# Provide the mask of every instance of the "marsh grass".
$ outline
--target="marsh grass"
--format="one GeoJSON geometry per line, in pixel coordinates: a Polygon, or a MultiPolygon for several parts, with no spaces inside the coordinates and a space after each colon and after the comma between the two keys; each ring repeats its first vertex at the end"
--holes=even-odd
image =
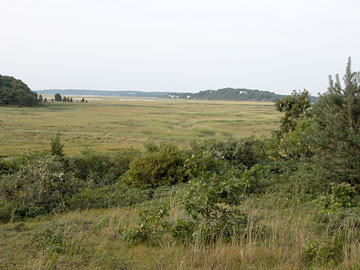
{"type": "Polygon", "coordinates": [[[1,107],[0,112],[0,156],[9,156],[21,153],[26,150],[40,151],[49,149],[50,140],[59,131],[65,146],[65,154],[69,155],[81,152],[86,147],[90,147],[97,151],[114,151],[130,147],[141,149],[144,143],[150,140],[157,142],[176,142],[184,147],[190,141],[196,139],[233,137],[238,138],[254,135],[259,137],[268,135],[278,127],[278,121],[281,115],[275,109],[272,103],[251,102],[197,101],[156,99],[152,102],[140,100],[122,100],[114,98],[105,98],[101,100],[94,100],[87,103],[63,103],[51,102],[35,108],[1,107]]]}

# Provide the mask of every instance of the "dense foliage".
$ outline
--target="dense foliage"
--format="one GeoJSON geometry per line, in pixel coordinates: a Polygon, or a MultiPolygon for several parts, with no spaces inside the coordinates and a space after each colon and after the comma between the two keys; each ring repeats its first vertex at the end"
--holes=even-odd
{"type": "Polygon", "coordinates": [[[37,94],[31,91],[29,87],[20,80],[13,78],[14,77],[0,75],[0,105],[7,105],[30,106],[37,105],[40,101],[38,99],[37,94]]]}

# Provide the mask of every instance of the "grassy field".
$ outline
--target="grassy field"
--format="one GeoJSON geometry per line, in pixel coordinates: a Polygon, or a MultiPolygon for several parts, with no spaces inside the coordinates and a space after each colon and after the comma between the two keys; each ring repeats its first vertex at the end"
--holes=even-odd
{"type": "Polygon", "coordinates": [[[97,151],[112,151],[129,147],[142,148],[144,143],[150,140],[157,142],[172,142],[182,146],[188,144],[191,140],[205,138],[223,138],[231,136],[238,138],[252,135],[259,136],[268,135],[278,127],[280,115],[275,109],[273,103],[251,102],[239,102],[205,101],[152,99],[154,100],[130,99],[100,98],[96,100],[91,100],[87,103],[57,103],[49,102],[40,107],[32,108],[4,107],[0,108],[0,156],[9,156],[21,153],[25,150],[44,150],[49,148],[50,139],[59,131],[65,147],[65,154],[71,154],[78,153],[86,147],[90,147],[97,151]]]}

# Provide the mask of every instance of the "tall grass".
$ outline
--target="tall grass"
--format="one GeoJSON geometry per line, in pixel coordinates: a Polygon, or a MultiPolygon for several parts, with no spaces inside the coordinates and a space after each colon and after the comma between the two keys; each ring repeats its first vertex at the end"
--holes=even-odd
{"type": "MultiPolygon", "coordinates": [[[[159,242],[151,245],[146,244],[130,245],[120,237],[123,231],[134,226],[136,222],[137,213],[145,206],[120,208],[103,210],[86,210],[81,212],[77,211],[65,214],[44,217],[37,220],[31,220],[25,223],[15,223],[0,226],[2,237],[0,241],[0,269],[184,269],[235,269],[358,269],[360,262],[360,252],[357,227],[350,227],[345,230],[345,236],[341,240],[341,248],[338,261],[332,259],[307,261],[304,251],[310,241],[318,240],[320,247],[324,247],[333,241],[333,237],[329,233],[327,229],[319,230],[314,220],[316,209],[312,203],[301,206],[296,205],[279,209],[275,206],[270,211],[269,207],[261,208],[250,198],[240,207],[249,213],[250,221],[261,217],[261,222],[267,229],[259,229],[256,222],[250,222],[244,233],[238,235],[229,242],[221,239],[215,242],[206,243],[200,237],[182,244],[176,242],[168,235],[164,235],[159,242]]],[[[182,211],[170,198],[170,218],[174,219],[182,216],[182,211]]]]}

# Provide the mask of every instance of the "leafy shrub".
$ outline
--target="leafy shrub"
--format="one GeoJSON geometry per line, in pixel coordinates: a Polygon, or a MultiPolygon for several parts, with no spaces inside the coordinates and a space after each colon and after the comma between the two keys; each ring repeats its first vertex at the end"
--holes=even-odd
{"type": "Polygon", "coordinates": [[[67,199],[71,194],[76,192],[76,185],[70,175],[64,173],[64,168],[62,163],[56,156],[48,156],[32,163],[24,166],[16,173],[0,178],[0,198],[6,202],[12,204],[11,215],[11,219],[21,219],[25,217],[33,217],[41,214],[48,213],[55,210],[61,211],[67,208],[67,199]]]}
{"type": "Polygon", "coordinates": [[[270,185],[272,180],[270,179],[273,172],[272,171],[273,168],[271,166],[267,165],[259,164],[257,164],[252,167],[251,168],[246,170],[242,173],[241,180],[242,185],[244,194],[257,194],[262,193],[264,192],[266,187],[270,185]]]}
{"type": "Polygon", "coordinates": [[[183,153],[174,146],[168,144],[166,145],[161,145],[158,149],[151,152],[148,152],[142,156],[133,160],[129,166],[130,168],[127,173],[127,177],[128,181],[132,186],[142,188],[152,188],[164,185],[170,185],[188,181],[188,174],[185,168],[185,158],[183,153]]]}
{"type": "Polygon", "coordinates": [[[241,172],[230,168],[221,174],[216,174],[207,178],[201,177],[191,180],[180,193],[182,204],[187,215],[195,222],[197,227],[196,232],[203,239],[207,241],[215,240],[219,237],[229,238],[234,234],[238,233],[247,225],[247,216],[239,212],[235,207],[238,206],[244,197],[244,192],[246,184],[241,181],[241,172]]]}
{"type": "Polygon", "coordinates": [[[287,133],[283,134],[281,140],[280,138],[279,144],[281,149],[280,153],[283,157],[295,159],[300,160],[303,158],[308,158],[314,155],[314,150],[309,142],[309,137],[313,137],[313,120],[310,118],[306,118],[298,121],[293,129],[287,133]]]}
{"type": "Polygon", "coordinates": [[[327,230],[332,235],[342,236],[349,235],[357,235],[356,237],[360,235],[360,209],[357,207],[359,198],[354,188],[347,183],[343,183],[332,186],[330,194],[323,195],[316,200],[320,208],[318,212],[315,216],[315,219],[318,225],[319,230],[327,230]]]}
{"type": "Polygon", "coordinates": [[[236,166],[240,168],[249,168],[258,163],[262,162],[266,159],[264,142],[260,140],[253,137],[249,137],[237,140],[231,138],[225,141],[209,140],[200,143],[196,143],[192,144],[191,153],[196,156],[211,157],[216,160],[223,160],[231,165],[236,166]]]}
{"type": "Polygon", "coordinates": [[[356,206],[357,202],[356,190],[347,183],[342,183],[340,184],[334,185],[331,187],[331,191],[329,195],[320,197],[319,201],[324,209],[328,210],[329,211],[333,211],[333,212],[343,208],[350,208],[356,206]]]}
{"type": "Polygon", "coordinates": [[[179,194],[181,196],[185,211],[194,219],[206,219],[221,218],[223,208],[227,205],[237,206],[243,198],[243,187],[239,179],[241,176],[241,172],[229,169],[229,171],[224,172],[224,175],[214,175],[209,178],[200,177],[192,180],[186,186],[179,194]]]}
{"type": "Polygon", "coordinates": [[[333,266],[340,262],[342,257],[342,243],[335,238],[332,240],[311,240],[302,246],[301,253],[302,259],[305,264],[311,265],[316,264],[333,266]]]}
{"type": "Polygon", "coordinates": [[[193,221],[189,219],[178,219],[173,222],[168,224],[166,228],[167,232],[173,237],[176,242],[184,244],[188,243],[192,241],[195,235],[195,232],[197,228],[197,224],[193,221]]]}
{"type": "Polygon", "coordinates": [[[132,161],[140,156],[140,151],[130,148],[118,151],[114,153],[110,156],[110,163],[111,165],[109,169],[109,174],[113,176],[114,179],[117,179],[125,173],[129,168],[131,161],[132,161]]]}
{"type": "Polygon", "coordinates": [[[163,220],[168,216],[168,211],[167,206],[159,204],[161,205],[156,205],[150,208],[140,211],[139,216],[139,221],[137,226],[128,230],[123,232],[123,239],[132,244],[136,244],[142,242],[146,242],[149,244],[157,244],[160,240],[161,236],[166,232],[167,223],[163,220]]]}
{"type": "Polygon", "coordinates": [[[69,166],[68,170],[72,172],[74,176],[85,181],[88,184],[98,185],[100,182],[104,181],[103,177],[105,176],[108,171],[110,163],[110,159],[109,155],[102,153],[97,153],[90,149],[85,149],[81,154],[68,159],[68,166],[69,166]]]}
{"type": "Polygon", "coordinates": [[[197,177],[221,173],[224,169],[228,167],[228,163],[224,159],[218,152],[215,152],[206,150],[204,146],[198,143],[193,143],[185,163],[185,166],[190,178],[195,178],[197,177]]]}
{"type": "Polygon", "coordinates": [[[139,152],[135,150],[130,149],[119,151],[110,155],[106,153],[97,153],[90,149],[85,149],[80,155],[72,157],[68,159],[68,170],[72,172],[74,176],[82,180],[89,186],[93,185],[96,186],[100,186],[109,184],[113,183],[122,175],[129,169],[129,164],[135,157],[139,156],[139,152]]]}
{"type": "Polygon", "coordinates": [[[6,158],[0,159],[0,175],[11,174],[15,173],[21,169],[24,166],[31,164],[35,162],[39,159],[41,159],[48,155],[48,153],[44,151],[44,152],[25,151],[23,154],[9,158],[6,158]]]}

